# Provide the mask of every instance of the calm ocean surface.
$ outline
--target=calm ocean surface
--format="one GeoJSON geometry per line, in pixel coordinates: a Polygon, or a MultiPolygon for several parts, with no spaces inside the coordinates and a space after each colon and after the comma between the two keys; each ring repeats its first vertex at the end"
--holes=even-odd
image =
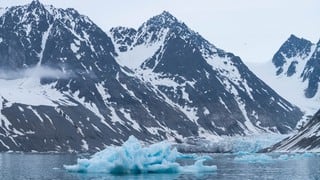
{"type": "MultiPolygon", "coordinates": [[[[145,179],[149,180],[190,179],[221,179],[225,180],[254,179],[270,179],[299,180],[320,179],[320,156],[318,155],[310,157],[285,160],[274,160],[266,162],[254,162],[238,161],[234,160],[235,156],[228,154],[210,154],[214,158],[205,164],[212,164],[217,165],[218,170],[215,172],[209,173],[187,174],[189,173],[167,174],[150,174],[128,175],[91,174],[75,173],[70,173],[64,170],[62,166],[64,164],[75,164],[78,157],[79,156],[67,154],[26,154],[4,153],[0,153],[0,180],[31,180],[35,179],[44,180],[50,179],[77,180],[107,180],[112,179],[116,180],[120,179],[140,180],[145,179]]],[[[190,160],[182,160],[180,164],[191,164],[190,160]]]]}

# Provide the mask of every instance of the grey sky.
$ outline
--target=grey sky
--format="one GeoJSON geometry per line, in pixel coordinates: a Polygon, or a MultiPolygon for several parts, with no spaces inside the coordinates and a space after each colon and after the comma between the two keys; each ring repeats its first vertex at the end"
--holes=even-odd
{"type": "MultiPolygon", "coordinates": [[[[127,26],[136,28],[149,18],[160,13],[164,10],[168,11],[185,23],[192,29],[198,32],[209,41],[218,47],[240,56],[244,61],[255,62],[261,62],[270,60],[272,56],[284,41],[292,34],[308,39],[316,43],[320,38],[320,0],[214,0],[143,0],[50,0],[40,0],[45,4],[51,4],[57,7],[65,8],[70,7],[77,9],[80,13],[88,16],[103,29],[107,30],[115,26],[127,26]]],[[[0,0],[0,7],[6,7],[11,5],[28,4],[31,0],[0,0]]]]}

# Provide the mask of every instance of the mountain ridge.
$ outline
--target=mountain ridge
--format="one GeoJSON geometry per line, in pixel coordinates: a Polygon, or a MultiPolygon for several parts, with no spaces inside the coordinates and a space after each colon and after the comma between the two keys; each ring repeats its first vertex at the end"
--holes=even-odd
{"type": "Polygon", "coordinates": [[[102,148],[107,144],[121,144],[130,134],[146,141],[154,141],[174,137],[197,135],[196,126],[182,113],[174,109],[164,102],[153,90],[126,71],[122,69],[114,59],[115,53],[111,39],[97,26],[85,16],[81,15],[72,9],[57,9],[51,6],[44,6],[34,1],[29,5],[12,7],[1,17],[0,36],[3,40],[0,45],[1,49],[0,56],[7,57],[6,62],[0,66],[4,69],[11,63],[10,68],[18,72],[25,70],[34,75],[11,80],[0,80],[8,86],[3,88],[1,93],[2,103],[1,115],[3,123],[1,127],[1,150],[28,151],[95,151],[102,148]],[[56,73],[44,77],[43,72],[47,75],[49,69],[56,73]],[[55,74],[58,73],[67,77],[61,78],[55,74]],[[22,98],[28,95],[32,98],[22,98]],[[176,126],[178,121],[181,126],[176,126]],[[36,97],[40,101],[35,101],[36,97]]]}
{"type": "Polygon", "coordinates": [[[294,103],[309,115],[313,115],[317,110],[318,105],[320,101],[319,77],[320,70],[319,65],[320,57],[318,56],[319,48],[319,42],[316,44],[308,40],[291,35],[281,46],[275,54],[270,62],[256,66],[251,66],[251,69],[262,79],[266,82],[280,94],[292,103],[294,103]],[[296,90],[288,92],[288,86],[296,90]],[[286,80],[286,84],[282,83],[286,80]]]}
{"type": "MultiPolygon", "coordinates": [[[[237,116],[243,116],[247,124],[240,127],[235,122],[235,127],[239,129],[249,126],[253,132],[256,125],[252,125],[246,114],[245,105],[244,100],[236,97],[240,94],[232,94],[242,90],[242,95],[247,94],[245,99],[253,99],[250,93],[253,88],[249,88],[247,81],[244,77],[255,79],[256,82],[262,86],[267,86],[260,80],[258,80],[256,76],[250,72],[249,74],[244,73],[240,74],[242,71],[249,72],[248,68],[243,64],[240,58],[215,47],[197,33],[188,28],[184,23],[172,18],[168,15],[169,25],[162,26],[165,18],[168,12],[164,12],[159,15],[155,16],[148,20],[139,27],[136,33],[136,39],[130,39],[134,42],[138,42],[143,37],[153,37],[150,45],[150,38],[144,38],[145,41],[136,46],[132,44],[126,51],[118,52],[119,56],[117,59],[119,63],[132,69],[143,80],[151,84],[162,92],[168,99],[167,101],[173,104],[196,119],[199,114],[206,115],[198,109],[206,109],[203,111],[208,112],[208,107],[199,107],[190,100],[191,95],[195,97],[202,94],[200,89],[205,92],[210,92],[214,86],[219,86],[221,91],[228,95],[217,95],[218,91],[210,96],[202,96],[201,100],[212,99],[209,97],[221,97],[217,100],[208,100],[213,104],[220,104],[220,111],[228,111],[225,105],[226,96],[228,100],[233,99],[229,106],[239,110],[237,116]],[[150,47],[155,47],[146,58],[134,56],[136,52],[142,53],[141,49],[147,49],[150,47]],[[139,63],[132,66],[131,62],[137,58],[140,58],[139,63]],[[177,25],[168,29],[172,23],[177,25]],[[196,83],[200,87],[193,88],[196,83]],[[147,44],[144,48],[141,44],[147,44]],[[226,92],[226,86],[230,87],[226,92]],[[240,70],[237,67],[241,65],[240,70]],[[160,82],[166,82],[166,85],[160,82]],[[191,111],[186,112],[189,108],[191,111]]],[[[116,32],[117,28],[112,28],[110,34],[113,35],[113,41],[116,47],[126,46],[126,44],[119,41],[118,36],[121,32],[116,32]]],[[[126,37],[126,33],[122,33],[122,37],[126,37]]],[[[270,88],[269,92],[275,93],[270,88]]],[[[218,117],[220,115],[214,114],[218,117]]]]}
{"type": "MultiPolygon", "coordinates": [[[[110,37],[86,16],[81,15],[74,9],[59,9],[52,6],[45,6],[38,1],[34,1],[27,5],[11,7],[0,17],[0,58],[4,59],[0,65],[2,70],[9,69],[18,75],[14,78],[1,78],[0,82],[5,85],[0,88],[1,107],[0,144],[0,151],[51,151],[74,152],[97,151],[108,145],[119,145],[131,135],[147,142],[152,142],[167,139],[182,139],[189,136],[212,138],[217,138],[221,135],[243,135],[262,132],[279,133],[286,133],[292,130],[302,114],[298,108],[292,105],[278,95],[251,72],[242,62],[240,58],[217,48],[166,12],[145,23],[136,32],[132,29],[120,28],[112,29],[114,37],[110,37]],[[162,28],[163,18],[169,19],[174,29],[162,28]],[[134,61],[134,66],[128,68],[123,65],[127,59],[134,61]],[[151,63],[142,66],[138,63],[146,60],[151,63]],[[128,47],[121,52],[119,46],[128,47]],[[168,67],[176,67],[169,71],[168,67]],[[185,67],[187,61],[189,68],[185,67]]],[[[5,70],[2,74],[9,75],[5,70]]]]}
{"type": "Polygon", "coordinates": [[[319,109],[314,115],[297,133],[287,138],[264,150],[265,151],[269,152],[273,151],[278,152],[319,152],[320,148],[320,140],[319,136],[320,128],[320,111],[319,109]]]}

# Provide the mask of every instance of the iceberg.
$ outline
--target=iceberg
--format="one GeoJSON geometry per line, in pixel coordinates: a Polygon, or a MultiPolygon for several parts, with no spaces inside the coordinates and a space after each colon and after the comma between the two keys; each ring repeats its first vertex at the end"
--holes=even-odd
{"type": "Polygon", "coordinates": [[[211,158],[207,156],[186,155],[178,152],[176,148],[172,148],[170,143],[166,142],[161,142],[153,144],[152,145],[143,147],[141,143],[134,136],[130,136],[128,140],[121,146],[117,147],[109,147],[91,156],[91,159],[78,159],[76,165],[64,165],[65,169],[70,172],[89,173],[99,173],[122,174],[158,173],[168,173],[191,172],[209,172],[216,171],[217,167],[215,165],[209,166],[204,165],[203,162],[211,158]],[[178,163],[177,159],[190,158],[195,159],[195,163],[192,165],[183,166],[178,163]]]}

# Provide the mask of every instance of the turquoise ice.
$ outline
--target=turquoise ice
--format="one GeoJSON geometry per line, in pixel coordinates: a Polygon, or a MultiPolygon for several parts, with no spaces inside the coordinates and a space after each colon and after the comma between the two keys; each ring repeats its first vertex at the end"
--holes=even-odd
{"type": "Polygon", "coordinates": [[[233,159],[238,162],[249,163],[273,163],[277,161],[289,161],[302,159],[311,158],[318,156],[318,154],[316,153],[284,153],[286,154],[278,153],[270,153],[266,154],[260,153],[242,153],[244,154],[240,154],[233,159]]]}
{"type": "Polygon", "coordinates": [[[174,148],[172,148],[170,143],[162,142],[143,147],[139,141],[134,136],[130,136],[128,140],[121,146],[117,147],[109,147],[95,154],[89,159],[78,159],[76,165],[64,165],[65,169],[72,172],[91,173],[91,172],[96,173],[125,174],[152,173],[168,173],[191,172],[209,172],[216,171],[217,167],[215,165],[209,166],[203,165],[203,162],[211,157],[203,156],[187,156],[180,153],[174,148]],[[180,158],[192,158],[196,160],[193,165],[183,166],[176,161],[180,158]]]}

